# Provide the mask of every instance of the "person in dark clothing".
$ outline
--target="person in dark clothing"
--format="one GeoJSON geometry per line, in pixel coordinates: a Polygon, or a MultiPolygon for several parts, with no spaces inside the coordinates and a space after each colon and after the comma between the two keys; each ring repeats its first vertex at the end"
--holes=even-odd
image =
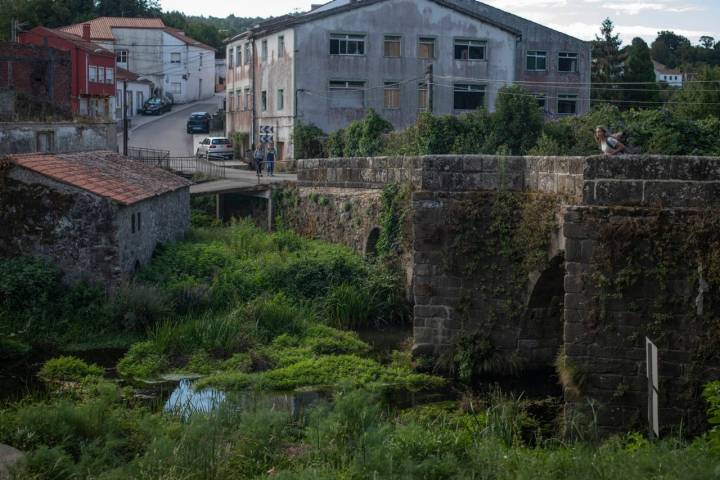
{"type": "Polygon", "coordinates": [[[266,153],[266,159],[267,171],[269,176],[274,176],[274,165],[276,157],[276,151],[273,144],[271,143],[266,153]]]}

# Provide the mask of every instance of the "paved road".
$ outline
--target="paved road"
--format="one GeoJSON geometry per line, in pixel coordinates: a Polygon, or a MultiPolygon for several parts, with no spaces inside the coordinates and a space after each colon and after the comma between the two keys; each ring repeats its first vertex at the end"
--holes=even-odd
{"type": "Polygon", "coordinates": [[[149,148],[170,151],[171,156],[193,156],[195,152],[194,146],[195,136],[186,133],[186,123],[189,116],[193,111],[207,111],[214,114],[217,110],[222,97],[217,96],[205,102],[194,104],[190,107],[176,106],[171,113],[165,115],[150,123],[141,126],[131,132],[128,144],[132,147],[149,148]]]}

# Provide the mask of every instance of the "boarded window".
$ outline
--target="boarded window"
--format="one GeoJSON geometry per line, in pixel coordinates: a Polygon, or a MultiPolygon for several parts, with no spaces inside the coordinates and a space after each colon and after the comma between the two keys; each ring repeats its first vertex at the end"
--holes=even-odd
{"type": "Polygon", "coordinates": [[[570,53],[561,52],[559,55],[558,70],[561,72],[578,72],[578,55],[575,53],[570,53]]]}
{"type": "Polygon", "coordinates": [[[455,40],[454,49],[454,58],[457,60],[484,60],[486,52],[486,42],[474,40],[455,40]]]}
{"type": "Polygon", "coordinates": [[[475,110],[485,106],[485,87],[481,85],[465,84],[455,84],[454,89],[454,110],[475,110]]]}
{"type": "Polygon", "coordinates": [[[526,66],[527,71],[545,71],[547,68],[547,52],[543,51],[528,51],[527,55],[526,66]]]}
{"type": "Polygon", "coordinates": [[[385,82],[384,89],[384,108],[389,109],[400,109],[400,87],[399,83],[393,82],[385,82]]]}
{"type": "Polygon", "coordinates": [[[384,57],[395,58],[401,57],[401,36],[385,36],[384,41],[384,57]]]}
{"type": "Polygon", "coordinates": [[[436,55],[436,41],[434,38],[424,37],[420,37],[418,45],[418,58],[425,59],[434,59],[436,55]]]}
{"type": "Polygon", "coordinates": [[[573,115],[577,113],[577,100],[579,96],[570,94],[562,94],[558,96],[558,109],[557,113],[563,115],[573,115]]]}
{"type": "Polygon", "coordinates": [[[337,34],[332,34],[330,37],[330,55],[365,55],[365,35],[337,34]]]}
{"type": "Polygon", "coordinates": [[[425,111],[428,109],[429,101],[429,92],[428,88],[427,83],[420,83],[418,87],[418,110],[425,111]]]}
{"type": "Polygon", "coordinates": [[[365,82],[351,81],[331,81],[329,84],[329,90],[330,104],[331,108],[347,108],[360,109],[364,108],[364,96],[365,82]]]}

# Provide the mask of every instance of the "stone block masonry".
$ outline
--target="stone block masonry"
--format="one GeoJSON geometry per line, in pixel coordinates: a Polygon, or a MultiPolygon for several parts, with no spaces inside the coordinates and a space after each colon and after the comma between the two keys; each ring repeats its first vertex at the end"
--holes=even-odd
{"type": "MultiPolygon", "coordinates": [[[[489,373],[503,374],[546,369],[557,362],[569,416],[591,418],[587,405],[595,404],[599,429],[605,432],[630,429],[643,430],[646,423],[645,336],[659,346],[661,385],[660,423],[664,433],[682,424],[685,431],[693,434],[706,428],[703,402],[699,394],[703,384],[720,376],[720,214],[720,158],[649,156],[650,155],[588,158],[453,156],[303,160],[298,162],[299,196],[330,196],[339,191],[349,199],[378,192],[389,183],[406,183],[413,191],[410,209],[411,228],[408,267],[414,305],[414,347],[416,354],[438,355],[458,346],[471,347],[474,359],[489,373]]],[[[378,209],[369,211],[357,226],[337,227],[344,209],[327,210],[318,224],[315,206],[296,222],[301,231],[309,225],[325,239],[359,247],[377,220],[378,209]]]]}
{"type": "Polygon", "coordinates": [[[63,153],[71,153],[98,150],[117,151],[117,135],[115,123],[47,122],[14,122],[12,123],[0,123],[0,155],[42,152],[63,153]]]}

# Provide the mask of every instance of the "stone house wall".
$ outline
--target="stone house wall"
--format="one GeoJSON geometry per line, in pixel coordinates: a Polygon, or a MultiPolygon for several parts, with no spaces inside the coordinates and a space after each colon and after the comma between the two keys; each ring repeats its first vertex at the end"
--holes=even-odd
{"type": "Polygon", "coordinates": [[[0,155],[42,152],[63,153],[70,153],[95,150],[118,151],[116,126],[114,123],[50,122],[52,123],[32,122],[25,123],[19,122],[0,123],[0,155]]]}

